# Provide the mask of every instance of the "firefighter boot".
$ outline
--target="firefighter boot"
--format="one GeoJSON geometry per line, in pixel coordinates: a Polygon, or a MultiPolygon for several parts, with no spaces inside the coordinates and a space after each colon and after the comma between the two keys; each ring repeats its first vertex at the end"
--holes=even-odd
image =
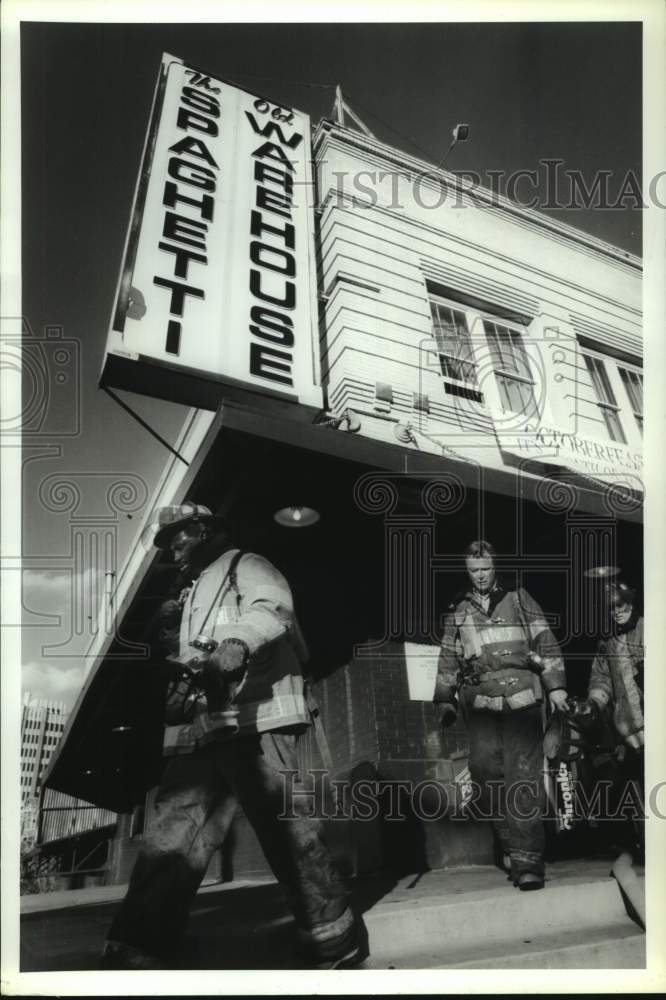
{"type": "Polygon", "coordinates": [[[104,970],[132,970],[151,969],[155,970],[166,969],[165,965],[159,957],[127,943],[113,940],[106,940],[100,959],[100,968],[104,970]]]}

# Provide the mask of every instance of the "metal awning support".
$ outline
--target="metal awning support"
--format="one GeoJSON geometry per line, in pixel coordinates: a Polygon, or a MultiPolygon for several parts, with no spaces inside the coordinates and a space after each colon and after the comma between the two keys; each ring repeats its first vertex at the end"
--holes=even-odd
{"type": "Polygon", "coordinates": [[[377,138],[351,108],[344,99],[341,88],[338,84],[336,87],[336,94],[332,113],[335,121],[339,124],[344,126],[345,122],[345,112],[361,130],[364,134],[373,139],[377,138]]]}
{"type": "Polygon", "coordinates": [[[158,441],[186,465],[189,464],[186,459],[153,428],[126,403],[115,394],[111,389],[104,385],[100,388],[131,416],[158,441]]]}

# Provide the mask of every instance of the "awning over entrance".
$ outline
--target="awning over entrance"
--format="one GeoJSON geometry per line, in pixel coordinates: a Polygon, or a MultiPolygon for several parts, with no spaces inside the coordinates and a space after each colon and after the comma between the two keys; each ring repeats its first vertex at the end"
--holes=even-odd
{"type": "MultiPolygon", "coordinates": [[[[275,562],[289,579],[311,650],[311,669],[322,677],[349,661],[355,646],[382,636],[389,620],[386,560],[388,533],[401,518],[409,531],[428,535],[429,552],[436,553],[432,618],[440,614],[459,585],[459,552],[469,539],[486,534],[506,556],[505,569],[528,574],[527,584],[545,592],[544,604],[558,607],[566,598],[565,570],[571,561],[570,518],[586,523],[613,523],[602,495],[590,489],[501,470],[486,470],[467,462],[416,452],[316,423],[317,412],[303,407],[257,407],[238,400],[224,402],[195,470],[187,478],[186,496],[230,516],[240,548],[259,551],[275,562]],[[294,530],[276,524],[273,514],[282,507],[297,504],[314,508],[322,515],[314,527],[294,530]],[[382,507],[388,491],[395,490],[396,504],[382,507]]],[[[150,643],[158,607],[174,574],[167,559],[157,554],[141,564],[142,579],[131,581],[131,596],[114,635],[100,649],[45,780],[49,786],[115,811],[129,811],[158,779],[161,765],[162,712],[166,683],[159,661],[151,657],[150,643]]],[[[627,524],[620,541],[625,562],[640,558],[639,526],[627,524]]],[[[625,520],[637,521],[641,511],[632,511],[625,520]]]]}
{"type": "MultiPolygon", "coordinates": [[[[605,485],[575,474],[568,474],[564,468],[552,466],[552,478],[528,472],[520,468],[499,469],[483,467],[471,461],[458,461],[449,454],[439,456],[372,439],[361,434],[351,434],[314,423],[315,412],[305,407],[284,407],[269,416],[265,411],[227,400],[222,407],[222,425],[227,428],[345,459],[368,467],[408,473],[416,477],[431,476],[445,470],[452,471],[466,485],[473,488],[538,502],[549,494],[549,483],[560,484],[560,501],[571,509],[638,522],[642,521],[642,500],[634,496],[626,498],[605,485]]],[[[550,489],[551,502],[556,502],[557,489],[555,485],[550,489]]]]}

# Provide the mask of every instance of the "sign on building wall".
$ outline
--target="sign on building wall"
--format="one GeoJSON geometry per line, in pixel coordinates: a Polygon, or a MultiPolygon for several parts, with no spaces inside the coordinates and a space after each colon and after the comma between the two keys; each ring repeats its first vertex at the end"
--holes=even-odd
{"type": "Polygon", "coordinates": [[[216,406],[210,382],[235,384],[317,406],[323,405],[319,379],[309,117],[228,84],[164,54],[144,152],[105,357],[101,383],[202,406],[216,406]]]}
{"type": "Polygon", "coordinates": [[[440,649],[436,646],[405,641],[404,646],[404,651],[407,673],[409,696],[410,700],[432,701],[434,694],[437,672],[437,665],[440,649]]]}
{"type": "Polygon", "coordinates": [[[498,437],[503,453],[523,462],[534,462],[546,467],[566,469],[606,484],[619,486],[637,493],[643,493],[642,464],[642,454],[635,449],[617,442],[600,440],[576,433],[570,433],[542,424],[536,431],[523,436],[511,435],[511,439],[503,441],[500,432],[498,437]]]}

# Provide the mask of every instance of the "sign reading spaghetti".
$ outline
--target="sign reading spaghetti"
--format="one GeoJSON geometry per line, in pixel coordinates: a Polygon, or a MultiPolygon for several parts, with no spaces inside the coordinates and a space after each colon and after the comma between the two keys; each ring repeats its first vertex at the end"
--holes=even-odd
{"type": "Polygon", "coordinates": [[[323,405],[318,373],[310,130],[309,117],[241,90],[164,55],[139,178],[101,382],[201,406],[215,394],[198,395],[197,385],[229,382],[319,406],[323,405]]]}

